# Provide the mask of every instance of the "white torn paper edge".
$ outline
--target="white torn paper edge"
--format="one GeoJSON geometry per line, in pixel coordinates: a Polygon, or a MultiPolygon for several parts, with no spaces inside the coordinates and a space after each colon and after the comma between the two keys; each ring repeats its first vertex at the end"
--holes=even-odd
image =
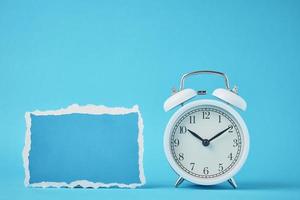
{"type": "Polygon", "coordinates": [[[85,188],[91,188],[110,187],[131,188],[135,188],[143,185],[147,182],[144,174],[143,159],[143,154],[144,150],[143,143],[143,130],[144,126],[140,111],[138,105],[136,105],[131,108],[115,107],[111,108],[111,107],[91,105],[81,106],[77,104],[73,104],[66,108],[61,109],[57,110],[45,111],[41,111],[37,110],[33,112],[26,112],[25,114],[26,126],[25,143],[23,151],[23,165],[25,172],[25,178],[24,183],[26,187],[44,187],[42,188],[51,187],[57,187],[55,188],[64,187],[73,188],[79,186],[85,188]],[[31,119],[30,114],[39,115],[39,116],[46,115],[55,115],[74,114],[72,113],[89,114],[105,114],[116,115],[134,113],[138,113],[138,139],[137,139],[139,151],[138,152],[139,158],[138,162],[140,183],[133,183],[129,184],[119,183],[111,183],[93,182],[86,180],[77,180],[70,183],[62,182],[47,182],[31,183],[30,185],[29,157],[31,146],[31,119]]]}

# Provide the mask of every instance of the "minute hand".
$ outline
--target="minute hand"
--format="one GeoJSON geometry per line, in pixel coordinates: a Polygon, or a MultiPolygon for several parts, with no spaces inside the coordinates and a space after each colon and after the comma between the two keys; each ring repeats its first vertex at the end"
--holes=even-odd
{"type": "Polygon", "coordinates": [[[220,132],[211,138],[209,139],[209,143],[210,142],[216,138],[220,136],[228,130],[232,128],[232,126],[229,126],[229,127],[220,132]]]}

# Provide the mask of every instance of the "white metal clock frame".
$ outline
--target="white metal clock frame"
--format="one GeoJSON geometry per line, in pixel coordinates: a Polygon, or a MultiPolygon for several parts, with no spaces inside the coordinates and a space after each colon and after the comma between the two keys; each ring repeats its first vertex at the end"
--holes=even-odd
{"type": "Polygon", "coordinates": [[[236,111],[230,106],[220,101],[209,99],[203,99],[201,100],[197,100],[189,103],[185,105],[175,112],[169,121],[166,127],[164,135],[164,149],[167,159],[169,163],[173,169],[180,177],[175,185],[179,185],[184,179],[197,184],[204,185],[213,185],[221,183],[227,181],[229,181],[231,185],[236,188],[235,182],[232,177],[239,171],[245,162],[247,158],[249,150],[249,145],[250,141],[247,127],[244,121],[237,111],[236,111]],[[213,178],[199,178],[189,174],[179,167],[179,166],[174,159],[172,155],[171,148],[170,143],[171,145],[171,138],[172,130],[176,122],[181,115],[185,112],[190,109],[199,106],[203,105],[212,106],[218,107],[224,110],[234,117],[236,121],[241,129],[241,135],[243,138],[242,152],[239,158],[233,167],[226,173],[217,177],[213,178]]]}

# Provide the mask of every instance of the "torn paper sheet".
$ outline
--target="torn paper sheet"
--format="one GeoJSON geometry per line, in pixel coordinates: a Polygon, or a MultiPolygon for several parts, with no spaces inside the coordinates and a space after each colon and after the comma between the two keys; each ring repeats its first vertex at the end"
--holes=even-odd
{"type": "Polygon", "coordinates": [[[27,131],[26,129],[25,145],[23,151],[23,157],[25,173],[25,185],[33,187],[81,187],[88,188],[111,187],[134,188],[145,184],[145,179],[143,165],[143,121],[138,106],[134,106],[131,108],[113,108],[91,105],[81,106],[74,104],[64,109],[49,111],[41,111],[27,112],[25,115],[27,131]]]}

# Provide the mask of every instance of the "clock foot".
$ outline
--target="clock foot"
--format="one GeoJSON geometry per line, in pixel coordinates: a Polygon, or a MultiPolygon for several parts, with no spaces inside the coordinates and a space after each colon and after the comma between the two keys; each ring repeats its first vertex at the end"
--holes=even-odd
{"type": "Polygon", "coordinates": [[[237,185],[234,179],[235,178],[230,178],[228,181],[233,188],[236,189],[237,189],[237,185]]]}
{"type": "Polygon", "coordinates": [[[184,178],[180,177],[179,177],[176,182],[175,185],[175,187],[178,187],[184,180],[184,178]]]}

